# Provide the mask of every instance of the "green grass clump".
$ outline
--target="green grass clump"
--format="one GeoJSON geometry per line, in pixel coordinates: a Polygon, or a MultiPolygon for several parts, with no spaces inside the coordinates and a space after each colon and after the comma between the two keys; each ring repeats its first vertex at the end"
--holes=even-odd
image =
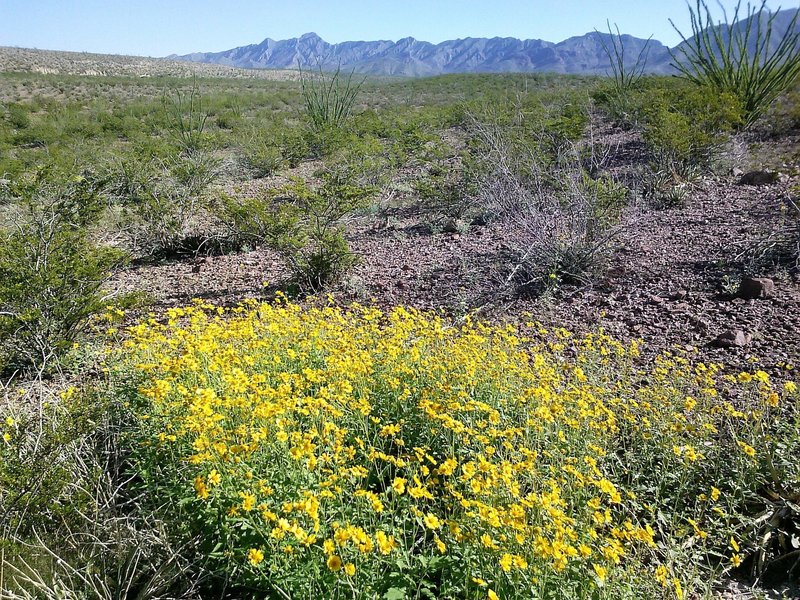
{"type": "Polygon", "coordinates": [[[349,117],[354,107],[361,88],[366,78],[353,82],[354,72],[345,77],[339,67],[331,74],[325,74],[320,66],[319,73],[304,73],[301,79],[303,104],[306,115],[315,129],[327,129],[340,127],[349,117]]]}

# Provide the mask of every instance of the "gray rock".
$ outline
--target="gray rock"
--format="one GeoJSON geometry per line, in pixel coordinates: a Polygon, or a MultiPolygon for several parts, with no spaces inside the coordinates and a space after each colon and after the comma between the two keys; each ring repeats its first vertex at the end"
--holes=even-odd
{"type": "Polygon", "coordinates": [[[742,298],[747,299],[765,299],[773,297],[775,293],[775,285],[772,279],[766,278],[747,278],[741,282],[738,295],[742,298]]]}
{"type": "Polygon", "coordinates": [[[760,186],[773,184],[779,180],[779,174],[772,171],[758,170],[746,173],[742,175],[739,181],[740,185],[760,186]]]}
{"type": "Polygon", "coordinates": [[[712,343],[714,345],[721,348],[742,347],[749,345],[752,340],[752,335],[739,330],[729,330],[719,335],[712,343]]]}

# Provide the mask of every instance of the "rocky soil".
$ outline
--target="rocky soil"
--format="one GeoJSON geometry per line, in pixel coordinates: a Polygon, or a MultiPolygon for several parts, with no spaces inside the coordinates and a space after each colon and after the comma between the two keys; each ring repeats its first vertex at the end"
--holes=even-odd
{"type": "MultiPolygon", "coordinates": [[[[800,182],[798,164],[785,164],[770,180],[748,184],[750,175],[735,170],[724,176],[704,178],[694,183],[682,206],[659,210],[646,207],[633,207],[625,217],[626,229],[604,278],[589,286],[559,285],[539,295],[522,294],[506,282],[511,267],[504,225],[471,226],[450,232],[429,225],[422,214],[410,208],[394,209],[381,221],[365,214],[347,226],[350,245],[362,260],[331,293],[342,305],[355,301],[389,307],[400,304],[427,310],[440,310],[455,318],[475,309],[486,319],[519,322],[533,320],[578,331],[601,328],[622,339],[642,339],[648,355],[676,348],[700,360],[719,362],[731,369],[752,369],[756,365],[774,374],[785,374],[785,364],[800,365],[800,273],[790,265],[756,259],[783,224],[791,188],[800,182]],[[758,277],[754,289],[748,290],[747,277],[758,277]]],[[[285,281],[286,275],[277,256],[265,248],[245,253],[135,266],[118,275],[113,285],[120,291],[147,290],[159,306],[181,305],[198,296],[229,305],[248,297],[269,298],[285,281]]],[[[616,147],[627,160],[636,159],[635,141],[616,147]]],[[[799,140],[792,138],[779,141],[791,146],[799,140]]],[[[267,179],[250,186],[271,185],[267,179]]]]}

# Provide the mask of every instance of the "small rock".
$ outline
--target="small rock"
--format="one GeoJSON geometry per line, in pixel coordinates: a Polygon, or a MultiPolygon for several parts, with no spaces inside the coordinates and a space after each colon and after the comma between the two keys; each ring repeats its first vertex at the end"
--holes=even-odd
{"type": "Polygon", "coordinates": [[[772,279],[766,278],[749,278],[742,281],[739,288],[739,297],[746,299],[765,299],[773,297],[775,292],[775,285],[772,279]]]}
{"type": "Polygon", "coordinates": [[[656,295],[651,295],[649,298],[649,303],[652,304],[659,305],[664,303],[664,298],[660,296],[656,295]]]}
{"type": "Polygon", "coordinates": [[[731,170],[731,174],[735,177],[740,177],[744,174],[743,170],[737,167],[733,167],[731,170]]]}
{"type": "Polygon", "coordinates": [[[758,170],[746,173],[742,175],[739,181],[739,185],[747,185],[754,186],[769,185],[774,183],[779,180],[779,174],[772,171],[758,170]]]}
{"type": "Polygon", "coordinates": [[[688,291],[684,289],[679,289],[679,290],[672,294],[671,299],[681,301],[686,299],[688,295],[688,291]]]}
{"type": "Polygon", "coordinates": [[[721,334],[713,341],[713,345],[721,348],[740,347],[747,346],[752,340],[752,335],[739,330],[730,330],[721,334]]]}

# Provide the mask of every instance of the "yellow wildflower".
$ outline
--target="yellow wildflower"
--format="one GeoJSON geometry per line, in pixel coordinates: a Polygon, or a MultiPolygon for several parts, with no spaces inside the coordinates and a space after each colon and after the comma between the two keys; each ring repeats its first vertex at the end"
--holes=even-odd
{"type": "Polygon", "coordinates": [[[423,521],[425,525],[428,529],[434,530],[438,529],[441,525],[440,520],[433,513],[429,513],[424,517],[423,521]]]}
{"type": "Polygon", "coordinates": [[[604,566],[594,563],[592,565],[595,573],[601,583],[605,582],[607,575],[607,570],[604,566]]]}
{"type": "Polygon", "coordinates": [[[341,558],[337,555],[332,555],[327,558],[326,565],[328,569],[334,572],[338,571],[342,568],[343,564],[341,558]]]}

